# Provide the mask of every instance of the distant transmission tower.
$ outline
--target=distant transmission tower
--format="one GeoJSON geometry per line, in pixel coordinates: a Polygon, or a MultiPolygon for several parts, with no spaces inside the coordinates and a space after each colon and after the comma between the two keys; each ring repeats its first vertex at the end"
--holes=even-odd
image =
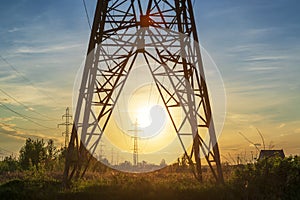
{"type": "Polygon", "coordinates": [[[104,152],[103,148],[105,145],[101,143],[100,145],[99,156],[99,160],[101,161],[104,157],[104,152]]]}
{"type": "Polygon", "coordinates": [[[115,149],[111,148],[111,165],[114,165],[114,150],[115,149]]]}
{"type": "Polygon", "coordinates": [[[204,72],[192,2],[191,0],[98,0],[95,12],[84,69],[75,112],[73,129],[67,154],[64,175],[64,182],[67,186],[73,176],[82,177],[87,170],[91,157],[99,146],[102,137],[131,70],[137,64],[145,63],[152,76],[161,99],[165,107],[181,145],[196,178],[202,182],[202,169],[201,158],[205,160],[217,182],[223,182],[223,178],[219,150],[212,115],[209,96],[204,72]],[[185,114],[181,120],[175,119],[174,112],[179,109],[185,114]],[[191,149],[183,143],[187,137],[193,144],[191,149]],[[185,127],[190,127],[187,132],[185,127]],[[207,133],[209,137],[203,137],[207,133]],[[166,86],[167,82],[170,87],[166,86]]]}
{"type": "Polygon", "coordinates": [[[66,108],[66,112],[63,116],[62,114],[62,119],[66,118],[65,119],[65,122],[61,124],[58,124],[58,128],[60,126],[65,126],[65,128],[66,128],[64,132],[62,132],[62,135],[65,136],[65,148],[67,148],[68,147],[69,139],[70,130],[69,132],[69,126],[73,125],[70,121],[71,118],[72,120],[72,115],[70,115],[69,111],[69,107],[66,108]]]}
{"type": "Polygon", "coordinates": [[[138,166],[138,157],[139,153],[138,150],[139,152],[138,144],[139,136],[138,138],[138,133],[142,131],[138,129],[138,122],[137,119],[134,125],[134,130],[128,130],[134,133],[133,134],[134,136],[132,137],[133,141],[133,164],[134,166],[138,166]]]}
{"type": "Polygon", "coordinates": [[[134,166],[138,166],[138,135],[136,131],[135,134],[133,138],[134,140],[133,155],[133,164],[134,166]]]}

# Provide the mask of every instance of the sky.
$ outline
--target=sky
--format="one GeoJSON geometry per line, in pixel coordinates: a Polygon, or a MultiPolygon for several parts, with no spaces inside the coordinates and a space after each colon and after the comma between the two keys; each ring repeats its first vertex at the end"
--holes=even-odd
{"type": "MultiPolygon", "coordinates": [[[[271,145],[275,149],[284,149],[286,155],[300,154],[300,105],[300,84],[299,80],[300,70],[298,64],[300,60],[300,33],[299,14],[300,2],[296,0],[254,0],[250,2],[234,0],[222,1],[213,0],[209,1],[196,0],[194,6],[196,22],[201,45],[206,49],[218,67],[224,82],[227,99],[227,110],[225,124],[219,140],[220,150],[224,161],[233,162],[238,155],[248,159],[251,152],[255,152],[255,148],[238,133],[241,133],[254,143],[263,144],[257,130],[263,134],[267,150],[271,145]]],[[[57,128],[57,124],[64,122],[61,117],[67,107],[72,107],[72,93],[75,76],[85,57],[90,31],[82,0],[39,1],[35,0],[19,0],[17,1],[1,1],[0,6],[0,109],[0,156],[18,152],[27,137],[35,137],[47,140],[53,138],[58,145],[63,145],[63,128],[57,128]]],[[[87,10],[92,19],[96,0],[86,0],[87,10]]]]}

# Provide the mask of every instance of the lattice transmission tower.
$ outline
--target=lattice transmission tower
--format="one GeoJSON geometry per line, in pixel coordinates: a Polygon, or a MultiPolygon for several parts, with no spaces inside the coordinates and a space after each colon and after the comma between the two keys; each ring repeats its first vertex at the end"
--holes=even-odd
{"type": "Polygon", "coordinates": [[[139,125],[137,119],[136,122],[134,124],[134,129],[128,131],[133,132],[133,137],[132,135],[133,143],[133,164],[134,166],[138,166],[139,158],[138,160],[139,156],[139,149],[138,145],[139,137],[138,135],[141,130],[139,130],[139,125]]]}
{"type": "Polygon", "coordinates": [[[98,0],[95,12],[85,64],[80,87],[72,132],[67,154],[63,181],[67,184],[74,176],[79,177],[83,176],[88,167],[88,163],[100,142],[130,72],[137,62],[143,62],[150,72],[163,103],[186,156],[193,167],[195,177],[202,182],[202,161],[204,160],[209,167],[217,182],[223,182],[223,178],[218,145],[213,121],[211,108],[202,61],[194,14],[191,0],[98,0]],[[174,117],[174,111],[180,109],[185,116],[179,120],[174,117]],[[186,146],[184,142],[188,137],[192,142],[192,147],[186,146]]]}
{"type": "Polygon", "coordinates": [[[69,138],[70,131],[69,127],[73,125],[72,121],[71,123],[72,117],[72,115],[70,113],[69,107],[66,108],[66,112],[63,116],[62,114],[62,119],[66,118],[65,119],[65,122],[57,125],[58,127],[63,126],[65,126],[65,131],[63,132],[62,133],[63,136],[65,136],[65,148],[69,147],[68,146],[69,138]]]}

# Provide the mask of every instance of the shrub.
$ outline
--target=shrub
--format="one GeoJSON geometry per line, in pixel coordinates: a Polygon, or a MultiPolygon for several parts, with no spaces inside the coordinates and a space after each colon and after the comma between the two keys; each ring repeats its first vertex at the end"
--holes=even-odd
{"type": "Polygon", "coordinates": [[[274,157],[265,159],[258,162],[254,164],[241,165],[236,169],[234,178],[233,183],[238,190],[242,193],[244,199],[300,199],[300,191],[296,188],[300,188],[300,164],[299,157],[296,156],[282,159],[278,157],[274,157]]]}

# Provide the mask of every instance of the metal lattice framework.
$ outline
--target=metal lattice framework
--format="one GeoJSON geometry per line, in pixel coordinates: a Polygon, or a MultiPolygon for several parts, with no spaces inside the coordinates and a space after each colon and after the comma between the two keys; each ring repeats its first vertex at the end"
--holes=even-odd
{"type": "Polygon", "coordinates": [[[100,141],[130,72],[136,62],[142,61],[147,64],[159,93],[190,164],[194,166],[194,174],[198,180],[202,181],[202,175],[200,155],[203,155],[213,174],[218,182],[223,182],[219,151],[214,126],[205,77],[203,69],[196,27],[191,0],[105,0],[98,0],[84,69],[77,104],[71,138],[67,154],[64,176],[65,183],[69,182],[74,175],[83,176],[88,166],[88,162],[82,162],[86,154],[85,146],[89,146],[88,150],[92,155],[100,141]],[[177,109],[181,109],[185,116],[180,120],[174,118],[173,114],[177,109]],[[193,143],[190,153],[183,141],[188,136],[193,143]],[[183,128],[189,125],[189,131],[183,128]],[[208,132],[208,139],[203,137],[208,132]],[[80,131],[81,139],[77,136],[80,131]],[[167,88],[166,83],[172,86],[167,88]]]}

